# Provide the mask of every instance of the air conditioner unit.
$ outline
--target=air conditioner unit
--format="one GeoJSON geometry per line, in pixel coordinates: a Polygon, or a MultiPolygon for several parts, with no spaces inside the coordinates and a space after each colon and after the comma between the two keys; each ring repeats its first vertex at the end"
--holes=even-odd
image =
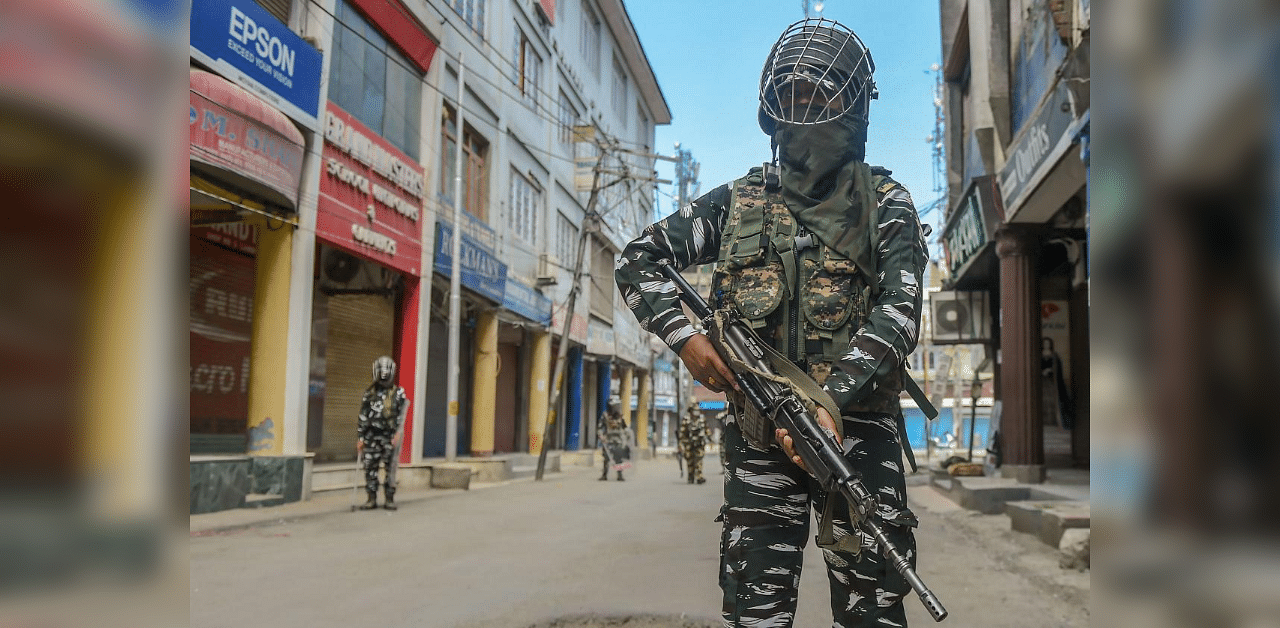
{"type": "Polygon", "coordinates": [[[536,281],[536,285],[540,287],[552,285],[556,285],[558,281],[559,260],[557,256],[549,253],[541,253],[539,257],[536,281]]]}
{"type": "Polygon", "coordinates": [[[985,291],[938,291],[930,294],[930,304],[932,340],[933,344],[970,344],[991,342],[991,319],[989,307],[989,294],[985,291]]]}

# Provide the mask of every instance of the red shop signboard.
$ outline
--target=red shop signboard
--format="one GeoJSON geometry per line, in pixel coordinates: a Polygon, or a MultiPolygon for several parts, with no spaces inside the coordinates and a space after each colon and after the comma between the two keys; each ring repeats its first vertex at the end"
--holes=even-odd
{"type": "Polygon", "coordinates": [[[189,119],[191,159],[238,173],[262,184],[279,193],[296,207],[304,152],[302,135],[285,116],[246,91],[211,73],[192,69],[189,119]]]}
{"type": "Polygon", "coordinates": [[[324,125],[325,138],[316,231],[318,236],[339,247],[411,275],[420,275],[422,200],[426,169],[332,103],[327,103],[324,125]]]}

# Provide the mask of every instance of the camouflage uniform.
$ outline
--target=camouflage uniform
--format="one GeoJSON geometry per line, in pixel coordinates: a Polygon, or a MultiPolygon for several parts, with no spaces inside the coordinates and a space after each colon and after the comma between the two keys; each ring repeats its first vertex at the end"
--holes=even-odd
{"type": "Polygon", "coordinates": [[[683,455],[687,462],[687,473],[688,483],[705,483],[702,467],[704,452],[707,440],[705,419],[700,412],[689,408],[678,425],[678,439],[683,455]]]}
{"type": "MultiPolygon", "coordinates": [[[[899,430],[903,367],[917,340],[921,301],[920,284],[927,258],[923,231],[908,193],[884,171],[857,164],[874,195],[853,209],[871,206],[875,210],[833,219],[863,222],[857,232],[869,235],[866,259],[848,259],[820,241],[813,242],[778,193],[765,193],[759,168],[729,185],[722,185],[650,227],[621,253],[615,276],[623,297],[643,328],[661,337],[677,354],[695,331],[679,305],[675,287],[658,270],[657,260],[668,259],[676,269],[716,262],[712,307],[732,309],[824,387],[842,409],[847,456],[879,503],[878,517],[892,540],[915,564],[914,516],[907,507],[899,430]]],[[[826,497],[809,474],[796,466],[776,444],[766,451],[750,446],[732,419],[722,435],[725,471],[720,581],[725,625],[789,626],[794,618],[803,548],[809,534],[810,507],[822,510],[826,497]]],[[[832,527],[837,544],[824,552],[829,577],[835,626],[905,626],[902,598],[911,588],[882,558],[874,541],[850,527],[846,509],[836,507],[832,527]]]]}
{"type": "Polygon", "coordinates": [[[607,412],[599,430],[603,461],[602,475],[598,480],[607,480],[607,475],[611,465],[616,471],[616,479],[624,482],[623,468],[629,465],[631,437],[629,429],[622,417],[616,412],[607,412]]]}
{"type": "Polygon", "coordinates": [[[379,467],[384,467],[386,471],[384,488],[386,499],[392,502],[394,495],[398,448],[394,446],[393,439],[398,434],[408,406],[407,396],[403,388],[398,386],[380,386],[376,384],[369,387],[363,395],[357,426],[358,436],[363,443],[362,463],[366,481],[366,490],[371,496],[377,492],[379,467]]]}

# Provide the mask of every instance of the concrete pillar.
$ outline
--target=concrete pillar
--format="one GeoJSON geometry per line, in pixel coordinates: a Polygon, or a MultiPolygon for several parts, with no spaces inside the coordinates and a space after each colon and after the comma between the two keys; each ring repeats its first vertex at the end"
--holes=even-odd
{"type": "Polygon", "coordinates": [[[249,387],[248,392],[248,453],[258,455],[280,455],[284,453],[285,392],[288,369],[289,307],[293,226],[266,218],[258,220],[259,244],[255,266],[255,285],[252,322],[249,387]]]}
{"type": "Polygon", "coordinates": [[[643,452],[648,451],[650,437],[649,430],[650,408],[649,400],[650,394],[650,372],[642,371],[639,377],[639,388],[636,418],[636,431],[637,447],[643,452]]]}
{"type": "Polygon", "coordinates": [[[1041,483],[1045,477],[1043,431],[1040,390],[1040,311],[1036,265],[1037,237],[1025,228],[1004,226],[996,235],[1000,267],[1001,373],[1003,412],[1001,419],[1004,454],[1002,475],[1026,483],[1041,483]]]}
{"type": "Polygon", "coordinates": [[[633,389],[632,379],[633,373],[633,367],[625,366],[620,369],[620,384],[621,388],[620,393],[622,415],[627,424],[632,427],[638,438],[639,431],[633,414],[631,408],[631,397],[633,389]]]}
{"type": "Polygon", "coordinates": [[[398,460],[402,464],[409,464],[412,460],[412,445],[416,428],[413,416],[413,407],[421,402],[416,386],[419,379],[416,372],[424,366],[418,360],[420,353],[418,338],[420,328],[420,312],[422,283],[420,278],[413,276],[405,276],[405,286],[396,320],[396,341],[393,350],[393,358],[397,365],[397,384],[405,389],[407,397],[410,401],[410,413],[406,417],[398,460]]]}
{"type": "MultiPolygon", "coordinates": [[[[113,171],[110,178],[99,182],[101,195],[85,205],[96,212],[93,247],[86,264],[89,274],[84,351],[75,357],[83,360],[79,413],[80,426],[48,425],[49,433],[83,433],[84,441],[76,444],[83,457],[83,477],[94,478],[87,496],[91,514],[109,521],[134,521],[139,517],[150,519],[160,513],[173,493],[169,474],[174,462],[162,435],[174,432],[171,392],[173,388],[172,356],[166,350],[173,338],[168,316],[173,304],[165,293],[172,288],[179,262],[165,252],[176,228],[169,212],[169,199],[146,198],[141,181],[113,171]]],[[[167,192],[169,187],[156,184],[156,188],[167,192]]]]}
{"type": "Polygon", "coordinates": [[[495,430],[495,405],[498,351],[498,322],[495,310],[487,310],[478,316],[473,338],[475,343],[475,357],[473,385],[471,432],[471,455],[483,457],[491,456],[494,448],[495,430]]]}
{"type": "MultiPolygon", "coordinates": [[[[581,447],[581,428],[583,409],[582,397],[583,391],[583,353],[581,347],[571,347],[568,352],[566,370],[568,379],[565,383],[568,394],[565,412],[566,432],[564,447],[565,451],[578,451],[581,447]]],[[[569,342],[566,338],[561,342],[569,342]]]]}
{"type": "Polygon", "coordinates": [[[545,330],[532,333],[532,351],[530,384],[528,408],[529,425],[528,452],[535,455],[540,453],[543,445],[542,438],[546,425],[550,392],[551,334],[545,330]]]}

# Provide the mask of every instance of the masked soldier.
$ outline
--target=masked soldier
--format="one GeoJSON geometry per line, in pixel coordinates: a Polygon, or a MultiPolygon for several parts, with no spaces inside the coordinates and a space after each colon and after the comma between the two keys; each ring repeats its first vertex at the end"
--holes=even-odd
{"type": "Polygon", "coordinates": [[[394,500],[396,468],[398,463],[398,454],[403,435],[402,428],[410,404],[404,389],[394,383],[396,365],[390,357],[383,356],[374,361],[372,369],[374,379],[363,395],[357,426],[358,438],[356,446],[365,474],[368,500],[360,509],[371,510],[377,507],[378,472],[380,467],[385,468],[384,507],[388,510],[397,510],[394,500]]]}
{"type": "Polygon", "coordinates": [[[690,404],[678,425],[678,439],[688,465],[687,482],[701,484],[706,482],[702,469],[703,456],[707,440],[707,428],[705,419],[695,405],[690,404]]]}
{"type": "Polygon", "coordinates": [[[861,40],[843,25],[826,19],[806,19],[789,26],[772,48],[761,75],[758,121],[772,142],[773,160],[742,178],[715,189],[650,227],[623,250],[615,276],[623,297],[643,327],[666,341],[697,379],[715,391],[727,391],[733,410],[723,437],[726,474],[720,577],[725,625],[791,625],[795,613],[803,547],[809,537],[810,506],[819,512],[819,537],[829,575],[835,626],[905,626],[902,598],[910,586],[880,554],[877,542],[856,528],[841,497],[829,498],[798,460],[786,431],[770,430],[749,442],[742,431],[744,400],[709,339],[690,324],[680,306],[675,286],[659,271],[659,260],[667,260],[676,269],[715,263],[710,304],[745,321],[833,399],[842,416],[834,418],[820,406],[815,415],[826,429],[843,434],[843,448],[880,506],[874,516],[900,550],[915,564],[914,516],[906,506],[899,395],[903,389],[905,360],[916,345],[921,302],[920,283],[927,260],[925,236],[908,192],[883,169],[864,162],[870,100],[877,97],[871,56],[861,40]]]}

